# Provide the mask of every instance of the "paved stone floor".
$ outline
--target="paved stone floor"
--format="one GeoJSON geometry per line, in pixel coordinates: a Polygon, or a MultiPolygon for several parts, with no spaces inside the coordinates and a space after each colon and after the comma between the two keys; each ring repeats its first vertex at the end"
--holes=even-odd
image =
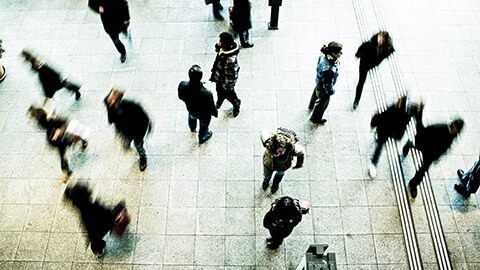
{"type": "MultiPolygon", "coordinates": [[[[368,126],[375,107],[371,83],[369,78],[358,111],[351,111],[358,66],[354,54],[361,41],[352,0],[285,0],[280,12],[280,31],[266,31],[270,13],[265,1],[253,0],[251,40],[256,47],[240,51],[239,62],[241,67],[237,89],[242,104],[240,116],[233,118],[229,106],[224,104],[218,118],[212,121],[213,139],[199,146],[195,133],[189,133],[185,105],[178,100],[176,89],[179,81],[187,79],[187,69],[197,63],[204,69],[206,77],[215,57],[214,46],[219,33],[228,29],[228,22],[214,21],[211,10],[200,0],[130,0],[132,43],[127,45],[128,60],[122,65],[111,41],[104,32],[98,15],[87,9],[87,0],[1,0],[0,5],[0,37],[6,50],[1,62],[9,71],[0,89],[0,269],[294,269],[309,243],[326,243],[337,256],[339,269],[408,269],[403,237],[386,154],[381,157],[378,177],[368,178],[367,167],[372,150],[373,133],[368,126]],[[41,89],[36,77],[18,57],[22,48],[30,48],[82,85],[82,99],[78,104],[66,91],[55,95],[58,113],[78,119],[93,128],[89,147],[83,152],[74,148],[69,154],[73,175],[70,181],[87,180],[105,203],[112,204],[125,197],[132,219],[127,236],[120,241],[108,236],[106,257],[99,261],[86,246],[86,238],[76,212],[64,202],[58,153],[46,144],[45,135],[25,115],[31,103],[42,103],[41,89]],[[126,90],[126,96],[140,101],[155,121],[155,128],[147,143],[149,166],[143,174],[139,171],[135,151],[125,152],[108,123],[102,100],[112,86],[126,90]],[[259,137],[260,131],[278,126],[291,128],[297,131],[307,152],[304,168],[287,172],[279,192],[273,195],[261,189],[263,149],[259,137]],[[320,46],[332,40],[343,42],[344,48],[336,90],[326,114],[327,125],[316,127],[309,124],[307,106],[313,87],[320,46]],[[267,230],[262,227],[262,220],[272,201],[283,194],[310,201],[312,209],[278,250],[272,251],[264,247],[267,230]]],[[[453,190],[457,168],[468,169],[478,157],[480,146],[479,94],[477,88],[480,84],[480,2],[476,0],[382,0],[381,4],[388,28],[393,37],[404,82],[414,97],[426,101],[425,119],[432,124],[459,115],[467,121],[465,131],[449,152],[430,172],[454,269],[480,269],[480,221],[477,195],[463,201],[453,190]]],[[[425,269],[436,269],[435,256],[421,198],[411,202],[425,269]]],[[[386,61],[380,68],[384,90],[389,101],[395,100],[395,90],[389,66],[386,61]]],[[[371,1],[362,1],[370,35],[379,29],[371,1]]],[[[413,161],[409,158],[403,162],[406,180],[413,175],[413,161]]],[[[215,86],[207,81],[206,86],[213,91],[215,86]]],[[[232,1],[221,1],[227,8],[232,1]]]]}

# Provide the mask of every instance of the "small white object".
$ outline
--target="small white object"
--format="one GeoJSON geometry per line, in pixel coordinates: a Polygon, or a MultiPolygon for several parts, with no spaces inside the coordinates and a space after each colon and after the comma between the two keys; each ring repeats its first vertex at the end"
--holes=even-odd
{"type": "Polygon", "coordinates": [[[376,166],[372,163],[370,163],[369,168],[369,173],[370,177],[375,178],[377,173],[377,171],[376,166]]]}

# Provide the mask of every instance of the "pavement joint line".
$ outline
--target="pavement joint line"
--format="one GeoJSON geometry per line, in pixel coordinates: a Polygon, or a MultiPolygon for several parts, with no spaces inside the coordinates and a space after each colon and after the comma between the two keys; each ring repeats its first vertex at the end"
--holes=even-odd
{"type": "MultiPolygon", "coordinates": [[[[428,172],[426,172],[421,183],[422,200],[423,200],[429,226],[431,235],[433,242],[438,263],[441,270],[452,270],[452,265],[447,246],[441,222],[438,211],[438,207],[434,195],[432,185],[428,172]]],[[[407,93],[401,78],[401,74],[394,54],[391,54],[389,61],[395,86],[397,93],[397,97],[408,94],[407,93]]],[[[379,24],[382,29],[386,29],[386,25],[382,9],[378,0],[372,0],[378,24],[379,24]]],[[[421,153],[415,150],[412,154],[416,169],[418,169],[422,163],[421,153]]],[[[410,131],[408,134],[409,139],[413,141],[416,130],[411,120],[409,126],[410,131]]]]}
{"type": "MultiPolygon", "coordinates": [[[[391,138],[389,138],[386,145],[394,187],[396,200],[397,200],[399,214],[401,221],[403,236],[405,241],[406,253],[410,269],[423,269],[422,266],[420,253],[411,211],[408,201],[408,195],[406,191],[404,178],[402,172],[395,141],[391,138]]],[[[380,77],[376,67],[369,72],[372,78],[372,83],[377,109],[379,112],[383,112],[387,107],[385,95],[380,77]]],[[[354,8],[360,33],[364,40],[368,40],[368,37],[366,23],[364,17],[364,12],[360,0],[353,0],[354,8]]]]}

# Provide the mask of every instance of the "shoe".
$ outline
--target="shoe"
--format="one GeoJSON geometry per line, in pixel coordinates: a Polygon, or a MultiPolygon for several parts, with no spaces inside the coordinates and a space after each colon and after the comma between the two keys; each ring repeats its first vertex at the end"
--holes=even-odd
{"type": "Polygon", "coordinates": [[[206,138],[199,140],[199,143],[202,144],[204,143],[212,137],[213,133],[212,131],[209,131],[207,134],[206,138]]]}
{"type": "Polygon", "coordinates": [[[265,181],[263,181],[262,185],[262,189],[265,191],[268,187],[269,186],[269,182],[265,181]]]}
{"type": "Polygon", "coordinates": [[[410,193],[412,197],[412,198],[416,198],[417,196],[418,191],[417,190],[417,186],[415,185],[411,185],[409,184],[410,193]]]}
{"type": "Polygon", "coordinates": [[[105,254],[105,248],[104,248],[101,253],[95,252],[94,253],[97,257],[99,259],[103,258],[105,254]]]}
{"type": "Polygon", "coordinates": [[[238,108],[234,108],[233,111],[233,116],[236,117],[239,115],[240,110],[239,106],[238,108]]]}
{"type": "Polygon", "coordinates": [[[457,171],[457,175],[460,179],[461,180],[462,180],[464,172],[462,169],[458,169],[457,171]]]}
{"type": "Polygon", "coordinates": [[[120,58],[121,62],[121,63],[125,63],[126,61],[126,54],[122,54],[120,58]]]}
{"type": "Polygon", "coordinates": [[[354,101],[353,106],[353,110],[356,110],[359,104],[359,101],[354,101]]]}
{"type": "Polygon", "coordinates": [[[141,159],[140,161],[140,165],[139,167],[140,171],[145,171],[145,170],[147,167],[147,159],[145,158],[146,159],[141,159]]]}
{"type": "Polygon", "coordinates": [[[272,194],[277,192],[277,191],[279,187],[279,185],[274,183],[271,188],[271,192],[272,194]]]}
{"type": "Polygon", "coordinates": [[[371,178],[375,178],[377,173],[377,170],[375,165],[376,164],[370,163],[369,168],[369,174],[371,178]]]}
{"type": "Polygon", "coordinates": [[[310,119],[310,121],[316,124],[324,124],[328,121],[326,119],[322,119],[318,121],[310,119]]]}
{"type": "Polygon", "coordinates": [[[80,100],[81,96],[80,92],[76,92],[76,94],[75,98],[77,101],[80,100]]]}
{"type": "Polygon", "coordinates": [[[88,145],[88,140],[83,140],[82,143],[82,148],[85,149],[88,145]]]}
{"type": "Polygon", "coordinates": [[[66,183],[70,176],[71,176],[73,172],[71,170],[65,171],[67,170],[62,170],[62,182],[65,183],[66,183]]]}
{"type": "Polygon", "coordinates": [[[457,184],[455,184],[454,187],[455,190],[460,194],[467,198],[471,197],[470,196],[470,193],[467,191],[465,187],[457,184]]]}
{"type": "Polygon", "coordinates": [[[254,47],[254,44],[250,42],[248,42],[243,44],[242,43],[242,48],[249,48],[254,47]]]}

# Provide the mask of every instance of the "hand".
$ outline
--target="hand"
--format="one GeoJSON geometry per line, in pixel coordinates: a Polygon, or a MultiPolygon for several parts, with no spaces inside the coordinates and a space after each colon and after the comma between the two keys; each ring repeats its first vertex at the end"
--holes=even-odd
{"type": "Polygon", "coordinates": [[[126,25],[130,22],[127,20],[125,20],[124,23],[126,25]]]}
{"type": "Polygon", "coordinates": [[[301,168],[301,166],[293,165],[292,164],[291,169],[296,169],[301,168]]]}
{"type": "Polygon", "coordinates": [[[104,9],[103,6],[99,6],[99,13],[103,14],[104,13],[104,9]]]}

